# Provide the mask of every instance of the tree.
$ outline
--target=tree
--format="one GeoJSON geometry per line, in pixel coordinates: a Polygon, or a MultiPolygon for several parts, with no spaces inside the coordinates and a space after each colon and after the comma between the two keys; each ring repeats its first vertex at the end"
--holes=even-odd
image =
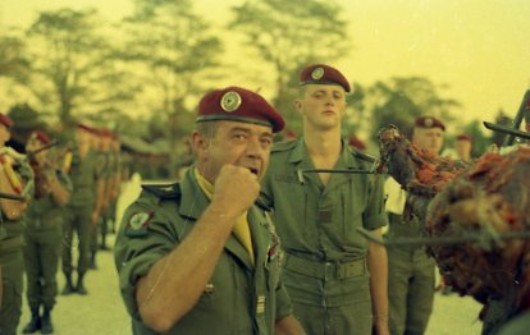
{"type": "Polygon", "coordinates": [[[237,29],[245,35],[247,44],[256,50],[263,61],[272,67],[276,85],[276,93],[273,102],[276,108],[285,113],[288,124],[299,124],[299,118],[292,113],[292,102],[296,94],[296,88],[299,84],[298,75],[301,69],[308,64],[316,62],[331,62],[346,54],[350,47],[346,32],[346,21],[341,18],[341,8],[332,1],[310,0],[293,0],[289,1],[277,0],[247,0],[241,5],[233,7],[235,19],[229,24],[229,28],[237,29]]]}
{"type": "Polygon", "coordinates": [[[390,124],[394,124],[399,128],[406,133],[410,133],[411,127],[415,118],[422,115],[429,115],[443,119],[445,123],[452,121],[451,110],[461,106],[459,102],[453,99],[441,97],[439,91],[447,87],[442,86],[438,87],[432,83],[429,79],[421,77],[411,77],[403,78],[395,77],[386,82],[379,81],[367,89],[366,105],[371,114],[372,134],[371,138],[376,139],[378,130],[390,124]]]}
{"type": "Polygon", "coordinates": [[[102,25],[96,10],[92,9],[80,11],[68,9],[62,9],[55,11],[46,11],[42,12],[28,30],[27,35],[32,45],[32,80],[28,85],[41,102],[44,108],[57,112],[61,121],[67,123],[71,122],[74,113],[79,114],[103,110],[110,108],[109,104],[121,100],[126,100],[130,95],[123,92],[133,92],[125,83],[125,73],[114,69],[111,58],[109,57],[110,45],[99,30],[102,25]]]}
{"type": "MultiPolygon", "coordinates": [[[[193,13],[192,2],[187,0],[134,0],[135,6],[135,14],[123,21],[123,28],[127,38],[122,53],[118,56],[122,59],[140,69],[140,76],[144,85],[144,93],[160,97],[150,108],[152,112],[163,115],[161,122],[165,125],[166,135],[171,145],[180,145],[182,137],[189,133],[190,129],[193,125],[193,119],[191,103],[195,104],[199,96],[203,94],[208,83],[214,77],[213,70],[219,66],[218,58],[223,49],[220,39],[210,32],[210,25],[199,16],[193,13]]],[[[172,163],[176,164],[177,157],[172,157],[172,163]]]]}
{"type": "Polygon", "coordinates": [[[29,74],[29,61],[27,57],[25,57],[25,46],[24,42],[21,38],[14,36],[2,36],[0,39],[0,77],[8,77],[13,79],[17,82],[22,83],[26,82],[29,74]]]}

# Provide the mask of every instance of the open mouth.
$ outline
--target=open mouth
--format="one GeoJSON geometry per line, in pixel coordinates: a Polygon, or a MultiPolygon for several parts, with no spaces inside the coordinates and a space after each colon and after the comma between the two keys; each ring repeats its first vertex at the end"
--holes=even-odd
{"type": "Polygon", "coordinates": [[[259,174],[259,170],[256,168],[249,167],[248,170],[249,168],[250,172],[257,176],[259,174]]]}

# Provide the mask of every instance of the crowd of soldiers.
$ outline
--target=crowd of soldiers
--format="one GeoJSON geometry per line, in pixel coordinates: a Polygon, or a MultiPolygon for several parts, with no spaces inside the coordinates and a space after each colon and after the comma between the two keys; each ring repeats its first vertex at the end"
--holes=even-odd
{"type": "Polygon", "coordinates": [[[27,138],[24,155],[6,146],[14,123],[6,114],[0,114],[0,202],[1,206],[0,225],[0,266],[2,270],[0,329],[1,335],[15,335],[21,313],[23,291],[23,275],[25,271],[27,286],[25,291],[32,318],[23,328],[24,335],[39,332],[50,335],[54,330],[51,316],[58,292],[57,273],[61,263],[66,285],[60,293],[67,295],[75,293],[85,296],[88,292],[84,279],[89,268],[96,268],[96,254],[99,249],[107,249],[106,238],[109,227],[113,227],[114,209],[121,179],[120,174],[120,142],[116,135],[105,129],[99,129],[78,123],[71,129],[67,140],[59,141],[53,138],[51,130],[35,129],[27,138]],[[74,281],[73,272],[78,273],[74,281]],[[78,258],[73,260],[75,253],[78,258]],[[73,249],[77,246],[77,253],[73,249]]]}
{"type": "MultiPolygon", "coordinates": [[[[195,130],[190,137],[190,148],[195,158],[190,167],[178,173],[181,181],[144,186],[141,194],[123,215],[114,250],[120,292],[131,317],[132,334],[359,334],[424,334],[431,314],[435,290],[436,264],[421,245],[400,245],[384,246],[364,238],[362,230],[390,241],[422,236],[422,222],[413,216],[404,216],[407,194],[393,179],[374,172],[376,159],[364,153],[365,145],[356,138],[344,139],[341,132],[347,94],[352,90],[349,82],[340,71],[326,64],[314,64],[304,68],[300,75],[300,88],[294,106],[302,118],[303,130],[300,136],[289,135],[285,141],[273,144],[275,136],[284,129],[285,123],[280,113],[257,93],[235,86],[214,90],[205,94],[199,103],[195,130]]],[[[23,266],[25,262],[28,281],[27,297],[32,316],[23,333],[52,333],[51,313],[57,292],[55,277],[61,252],[65,285],[61,294],[88,294],[84,279],[89,268],[96,268],[96,251],[107,248],[106,237],[120,185],[119,140],[110,132],[78,123],[74,131],[74,145],[53,146],[53,138],[41,130],[34,132],[28,140],[26,157],[2,148],[0,175],[3,235],[0,246],[0,262],[4,280],[0,325],[2,334],[14,334],[20,315],[23,266]],[[74,234],[78,240],[79,257],[76,264],[72,259],[74,234]]],[[[420,116],[412,124],[411,143],[434,157],[441,155],[446,127],[442,120],[433,116],[420,116]]],[[[456,140],[456,159],[469,162],[472,138],[462,133],[456,140]]],[[[1,114],[0,125],[0,144],[7,141],[12,120],[1,114]]]]}

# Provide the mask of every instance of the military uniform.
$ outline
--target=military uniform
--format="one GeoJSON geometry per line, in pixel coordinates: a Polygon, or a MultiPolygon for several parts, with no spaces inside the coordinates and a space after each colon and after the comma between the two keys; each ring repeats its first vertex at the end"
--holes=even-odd
{"type": "MultiPolygon", "coordinates": [[[[274,220],[286,254],[283,266],[282,278],[293,302],[294,315],[299,319],[308,334],[370,334],[372,327],[372,308],[369,276],[366,257],[368,242],[358,233],[357,228],[373,230],[386,225],[381,181],[377,175],[332,173],[327,185],[323,184],[316,173],[303,173],[303,170],[315,169],[302,139],[277,144],[272,149],[270,166],[263,182],[262,192],[264,201],[274,207],[274,220]]],[[[374,162],[361,152],[350,150],[347,143],[343,141],[340,157],[333,169],[369,169],[374,162]]]]}
{"type": "MultiPolygon", "coordinates": [[[[252,237],[255,257],[255,267],[245,248],[233,234],[228,239],[209,283],[196,305],[166,333],[168,334],[272,334],[276,320],[291,313],[291,306],[286,292],[279,280],[280,264],[280,251],[274,229],[265,211],[254,205],[248,212],[248,221],[252,237]]],[[[189,170],[181,183],[167,186],[146,186],[138,200],[128,208],[119,232],[115,247],[115,260],[119,275],[120,289],[128,311],[132,318],[133,334],[156,334],[141,321],[135,297],[137,280],[148,273],[150,267],[176,247],[191,229],[209,204],[208,200],[201,190],[193,173],[193,168],[189,170]],[[144,215],[147,219],[138,223],[138,215],[144,215]]]]}
{"type": "MultiPolygon", "coordinates": [[[[25,227],[25,217],[23,216],[17,220],[10,220],[5,217],[2,211],[0,217],[5,230],[4,238],[0,242],[0,266],[2,269],[2,276],[3,294],[0,311],[0,334],[5,335],[15,335],[21,313],[23,286],[24,260],[23,255],[23,249],[24,243],[23,234],[25,227]]],[[[33,174],[29,165],[19,163],[14,164],[14,169],[22,178],[26,183],[33,179],[33,174]]],[[[33,189],[31,188],[26,191],[28,196],[32,195],[33,189]]]]}
{"type": "MultiPolygon", "coordinates": [[[[27,211],[27,227],[24,235],[26,242],[24,253],[28,286],[27,293],[28,304],[31,309],[37,309],[42,305],[46,309],[51,310],[56,303],[57,287],[56,275],[60,256],[62,248],[63,212],[62,206],[57,205],[50,195],[39,199],[34,198],[27,211]]],[[[72,186],[68,177],[60,170],[55,170],[57,179],[64,187],[70,191],[72,190],[72,186]]]]}
{"type": "Polygon", "coordinates": [[[62,258],[62,269],[67,279],[67,285],[71,283],[71,275],[73,270],[72,253],[72,243],[74,230],[77,232],[79,253],[77,265],[78,276],[82,279],[88,268],[90,237],[91,215],[94,208],[95,198],[94,190],[96,181],[98,174],[96,167],[96,153],[90,149],[85,158],[81,160],[78,150],[74,149],[73,154],[73,158],[69,176],[73,186],[73,191],[68,204],[64,211],[64,238],[62,258]]]}

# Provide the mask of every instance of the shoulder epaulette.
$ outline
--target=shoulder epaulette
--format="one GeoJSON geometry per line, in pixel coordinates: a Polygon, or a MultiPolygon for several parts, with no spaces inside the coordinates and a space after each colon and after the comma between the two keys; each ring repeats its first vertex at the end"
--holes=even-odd
{"type": "Polygon", "coordinates": [[[297,141],[293,140],[288,140],[290,141],[283,141],[275,143],[274,144],[271,150],[271,152],[277,152],[286,151],[291,149],[296,146],[297,141]]]}
{"type": "Polygon", "coordinates": [[[180,186],[178,182],[177,183],[159,184],[143,184],[142,189],[150,193],[163,200],[168,199],[175,199],[180,197],[181,193],[180,186]]]}
{"type": "Polygon", "coordinates": [[[375,157],[359,151],[354,149],[352,151],[352,155],[356,158],[371,163],[375,163],[378,159],[375,157]]]}

